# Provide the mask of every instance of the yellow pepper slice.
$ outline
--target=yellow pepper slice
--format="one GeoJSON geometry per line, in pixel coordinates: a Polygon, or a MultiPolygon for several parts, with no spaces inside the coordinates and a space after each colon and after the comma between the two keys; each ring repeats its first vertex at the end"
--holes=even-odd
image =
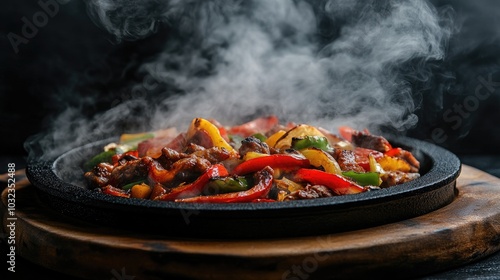
{"type": "Polygon", "coordinates": [[[379,163],[383,170],[390,171],[395,171],[410,172],[411,168],[411,167],[408,162],[407,162],[403,159],[394,157],[384,156],[376,161],[379,163]]]}
{"type": "Polygon", "coordinates": [[[312,147],[310,148],[303,149],[299,151],[310,161],[310,164],[318,168],[322,166],[325,172],[333,174],[342,175],[342,171],[338,163],[333,156],[322,150],[317,148],[312,147]]]}
{"type": "Polygon", "coordinates": [[[247,152],[243,158],[244,161],[255,158],[259,157],[268,156],[270,155],[268,154],[262,153],[250,151],[251,152],[247,152]]]}
{"type": "Polygon", "coordinates": [[[267,138],[265,142],[270,147],[274,147],[276,143],[286,132],[285,130],[280,130],[275,133],[267,138]]]}
{"type": "Polygon", "coordinates": [[[275,148],[281,149],[286,148],[290,148],[292,143],[292,139],[295,138],[306,136],[318,136],[325,137],[325,135],[315,127],[310,125],[303,124],[299,124],[289,130],[279,138],[273,146],[275,148]]]}
{"type": "Polygon", "coordinates": [[[187,132],[187,139],[192,138],[196,132],[202,130],[206,132],[211,139],[214,146],[226,149],[227,150],[232,153],[236,153],[236,151],[231,145],[227,143],[221,135],[219,129],[213,124],[209,121],[205,119],[200,118],[193,119],[187,132]]]}
{"type": "Polygon", "coordinates": [[[144,199],[149,198],[152,191],[152,189],[149,185],[142,183],[143,184],[138,184],[133,186],[131,189],[131,197],[134,198],[140,198],[144,199]]]}

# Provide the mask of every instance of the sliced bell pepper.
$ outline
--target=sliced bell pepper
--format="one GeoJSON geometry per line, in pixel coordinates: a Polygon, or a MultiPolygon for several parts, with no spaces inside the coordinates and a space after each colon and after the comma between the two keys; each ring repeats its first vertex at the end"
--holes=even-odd
{"type": "Polygon", "coordinates": [[[123,134],[120,136],[119,143],[122,144],[127,144],[132,146],[136,148],[138,143],[151,138],[155,137],[155,134],[152,132],[144,132],[146,133],[127,134],[123,134]]]}
{"type": "Polygon", "coordinates": [[[357,172],[350,170],[352,171],[347,171],[342,173],[343,175],[352,179],[362,186],[377,186],[381,185],[380,174],[376,172],[362,172],[364,173],[357,172]]]}
{"type": "Polygon", "coordinates": [[[170,171],[163,168],[159,162],[155,161],[151,161],[148,173],[148,177],[152,182],[164,184],[173,180],[175,175],[175,173],[170,171]]]}
{"type": "Polygon", "coordinates": [[[269,166],[272,168],[288,169],[308,167],[310,166],[310,162],[307,158],[296,155],[290,154],[273,154],[271,155],[253,158],[243,162],[235,167],[233,170],[233,174],[240,175],[244,175],[261,170],[262,169],[267,166],[269,166]]]}
{"type": "Polygon", "coordinates": [[[270,136],[265,140],[266,144],[268,144],[269,147],[274,147],[276,143],[286,132],[285,130],[279,130],[270,136]]]}
{"type": "Polygon", "coordinates": [[[373,155],[371,154],[369,154],[369,171],[372,172],[376,172],[382,175],[385,172],[381,166],[377,161],[373,155]]]}
{"type": "Polygon", "coordinates": [[[140,183],[142,184],[137,184],[132,187],[131,188],[130,194],[131,198],[139,198],[144,199],[149,198],[152,192],[152,187],[144,183],[140,183]]]}
{"type": "Polygon", "coordinates": [[[334,192],[339,195],[351,194],[360,193],[366,191],[366,189],[359,185],[339,175],[327,173],[323,171],[315,169],[304,169],[304,168],[297,171],[294,176],[296,180],[305,181],[315,185],[321,185],[325,186],[330,189],[334,192]]]}
{"type": "Polygon", "coordinates": [[[238,125],[233,126],[228,129],[228,134],[235,134],[245,138],[254,134],[259,133],[263,133],[270,130],[274,127],[279,124],[279,120],[276,116],[272,115],[265,117],[257,118],[249,122],[238,125]]]}
{"type": "Polygon", "coordinates": [[[115,149],[111,150],[104,151],[98,154],[93,157],[87,162],[84,165],[84,170],[89,171],[93,168],[98,164],[104,162],[112,163],[112,158],[116,153],[115,149]]]}
{"type": "Polygon", "coordinates": [[[292,148],[297,150],[301,150],[307,148],[313,147],[326,151],[330,151],[334,149],[329,145],[328,139],[326,137],[318,136],[308,136],[310,135],[298,138],[293,138],[292,141],[292,148]]]}
{"type": "Polygon", "coordinates": [[[308,136],[316,136],[325,137],[325,135],[315,127],[310,125],[302,124],[300,124],[295,126],[289,130],[278,139],[273,147],[279,149],[283,149],[290,148],[292,145],[292,141],[294,138],[298,138],[308,136]]]}
{"type": "Polygon", "coordinates": [[[309,159],[311,165],[317,168],[322,167],[325,172],[335,174],[341,175],[342,171],[338,163],[333,156],[324,151],[320,149],[314,148],[308,148],[300,151],[307,159],[309,159]]]}
{"type": "Polygon", "coordinates": [[[375,150],[358,147],[357,146],[354,150],[355,158],[356,163],[362,167],[365,171],[370,171],[370,167],[369,156],[370,154],[377,160],[383,157],[385,155],[384,154],[380,152],[375,150]]]}
{"type": "Polygon", "coordinates": [[[252,135],[254,137],[258,139],[263,142],[265,142],[267,139],[267,137],[261,133],[256,133],[252,135]]]}
{"type": "Polygon", "coordinates": [[[206,172],[199,177],[192,183],[186,185],[182,185],[174,188],[169,192],[156,197],[155,200],[173,201],[179,198],[185,198],[189,197],[196,196],[202,193],[204,187],[211,179],[216,178],[228,176],[229,174],[226,168],[221,164],[214,164],[208,168],[206,172]]]}
{"type": "Polygon", "coordinates": [[[392,157],[396,157],[400,155],[402,151],[402,148],[398,147],[394,148],[393,148],[384,153],[384,155],[392,157]]]}
{"type": "Polygon", "coordinates": [[[122,190],[126,190],[126,191],[130,190],[133,186],[138,185],[146,182],[144,181],[146,180],[138,180],[140,181],[136,181],[125,185],[121,187],[122,190]]]}
{"type": "Polygon", "coordinates": [[[406,161],[403,159],[396,157],[384,156],[381,158],[377,159],[377,161],[380,165],[385,171],[395,171],[410,172],[411,168],[410,164],[406,161]]]}
{"type": "Polygon", "coordinates": [[[110,195],[119,197],[130,198],[130,193],[129,193],[126,191],[116,187],[114,187],[111,185],[107,185],[101,189],[103,193],[110,195]]]}
{"type": "Polygon", "coordinates": [[[352,134],[356,132],[357,131],[353,128],[349,126],[341,126],[338,128],[339,134],[340,132],[341,137],[350,142],[352,141],[352,134]]]}
{"type": "Polygon", "coordinates": [[[227,132],[226,128],[225,128],[222,126],[220,126],[216,125],[222,138],[227,142],[230,141],[229,134],[227,132]]]}
{"type": "Polygon", "coordinates": [[[249,186],[248,182],[245,177],[225,177],[220,179],[210,180],[206,185],[205,189],[208,193],[212,194],[225,193],[243,191],[248,190],[249,186]]]}
{"type": "Polygon", "coordinates": [[[265,198],[271,189],[273,182],[273,174],[274,172],[272,168],[267,166],[261,170],[254,174],[254,181],[257,182],[253,187],[248,190],[244,191],[221,194],[212,195],[204,196],[199,196],[181,199],[176,199],[175,202],[187,202],[210,203],[222,203],[245,202],[251,202],[261,198],[265,198]]]}
{"type": "Polygon", "coordinates": [[[269,154],[256,152],[251,151],[249,152],[248,152],[244,155],[243,160],[246,161],[254,158],[266,156],[269,156],[269,154]]]}
{"type": "Polygon", "coordinates": [[[208,134],[212,141],[213,145],[221,148],[225,148],[227,150],[232,153],[237,153],[231,145],[221,136],[219,128],[207,120],[202,118],[195,118],[191,123],[187,133],[187,139],[189,139],[195,135],[197,131],[202,130],[208,134]]]}

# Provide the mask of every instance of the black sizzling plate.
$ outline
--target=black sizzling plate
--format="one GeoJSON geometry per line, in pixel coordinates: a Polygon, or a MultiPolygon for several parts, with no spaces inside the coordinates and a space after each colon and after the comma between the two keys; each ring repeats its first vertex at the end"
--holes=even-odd
{"type": "Polygon", "coordinates": [[[86,160],[102,150],[102,146],[117,139],[108,139],[77,148],[63,154],[53,161],[29,162],[26,170],[29,181],[36,187],[40,199],[48,206],[66,215],[99,225],[117,227],[137,232],[146,232],[171,237],[224,238],[261,238],[315,235],[359,229],[407,219],[431,212],[452,202],[456,194],[455,183],[461,169],[461,163],[454,154],[438,146],[415,139],[402,137],[388,138],[393,145],[402,147],[412,152],[421,163],[421,177],[413,181],[389,188],[358,194],[298,201],[221,204],[194,204],[122,198],[115,197],[86,189],[81,167],[86,160]]]}

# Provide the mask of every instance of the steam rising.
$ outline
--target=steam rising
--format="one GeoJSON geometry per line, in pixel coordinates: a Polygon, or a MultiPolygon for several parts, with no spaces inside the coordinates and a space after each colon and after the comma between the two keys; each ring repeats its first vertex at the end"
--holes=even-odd
{"type": "Polygon", "coordinates": [[[425,1],[267,1],[169,1],[89,0],[89,13],[95,22],[111,33],[118,41],[144,38],[158,31],[158,26],[165,25],[173,33],[153,61],[144,62],[140,69],[155,80],[172,85],[183,93],[162,92],[158,103],[148,104],[140,98],[123,103],[93,119],[78,120],[78,112],[71,109],[57,119],[51,134],[37,136],[36,140],[55,155],[54,147],[63,149],[124,132],[114,128],[123,128],[123,123],[131,122],[146,129],[166,127],[173,125],[184,128],[193,117],[215,118],[224,124],[236,124],[261,115],[274,114],[284,121],[315,124],[334,131],[338,125],[348,125],[358,128],[368,128],[374,131],[385,125],[402,132],[416,125],[418,119],[414,113],[421,98],[411,91],[411,84],[404,78],[411,75],[425,81],[430,74],[425,69],[426,62],[443,59],[445,45],[452,32],[451,19],[443,16],[425,1]],[[400,74],[411,63],[412,71],[400,74]],[[136,114],[123,114],[133,110],[136,114]]]}

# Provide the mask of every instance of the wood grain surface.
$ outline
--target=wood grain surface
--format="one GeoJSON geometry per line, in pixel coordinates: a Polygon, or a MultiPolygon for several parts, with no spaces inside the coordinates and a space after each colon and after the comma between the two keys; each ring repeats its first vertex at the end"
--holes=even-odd
{"type": "MultiPolygon", "coordinates": [[[[169,239],[140,233],[141,229],[129,232],[82,222],[56,213],[39,202],[34,188],[27,184],[18,185],[16,191],[16,238],[17,254],[37,264],[70,275],[86,279],[266,279],[346,279],[383,276],[390,279],[421,276],[470,263],[500,250],[500,179],[465,164],[457,181],[457,197],[452,203],[431,213],[411,219],[385,225],[348,232],[296,238],[253,240],[229,240],[169,239]]],[[[7,230],[6,190],[2,195],[3,232],[7,230]]],[[[169,221],[157,221],[164,224],[169,221]]]]}

